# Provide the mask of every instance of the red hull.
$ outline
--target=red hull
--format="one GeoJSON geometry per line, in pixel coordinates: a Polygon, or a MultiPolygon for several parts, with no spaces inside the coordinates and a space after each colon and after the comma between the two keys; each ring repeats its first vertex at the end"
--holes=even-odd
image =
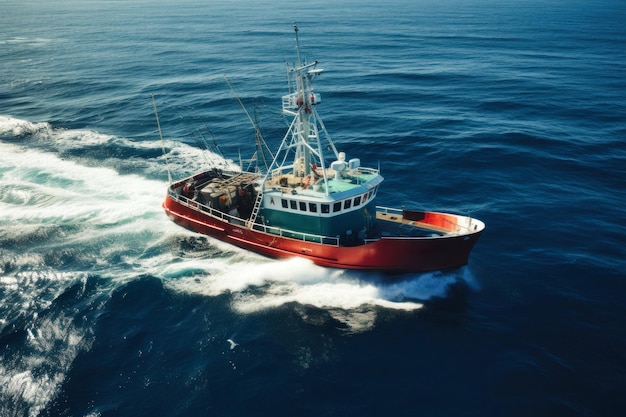
{"type": "MultiPolygon", "coordinates": [[[[483,227],[478,228],[475,232],[459,235],[431,237],[385,237],[362,245],[349,247],[317,243],[280,236],[253,229],[218,218],[174,200],[168,195],[162,205],[169,218],[178,224],[196,232],[214,237],[222,241],[274,258],[285,258],[297,256],[309,259],[321,266],[346,269],[379,270],[398,272],[422,272],[457,268],[467,264],[470,252],[482,233],[483,227]]],[[[425,213],[434,216],[450,216],[436,213],[425,213]]]]}

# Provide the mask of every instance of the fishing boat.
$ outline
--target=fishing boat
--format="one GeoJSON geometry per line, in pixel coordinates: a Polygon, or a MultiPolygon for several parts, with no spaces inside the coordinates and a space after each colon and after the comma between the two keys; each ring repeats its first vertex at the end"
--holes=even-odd
{"type": "Polygon", "coordinates": [[[313,89],[313,81],[323,71],[316,61],[309,63],[302,61],[298,36],[298,27],[294,24],[297,56],[297,63],[288,67],[289,92],[282,97],[282,110],[292,121],[275,154],[267,156],[267,167],[249,172],[244,170],[211,168],[177,181],[170,180],[163,207],[170,219],[188,229],[272,258],[302,257],[324,267],[395,272],[419,272],[454,269],[466,265],[471,251],[485,228],[483,221],[463,215],[393,208],[377,205],[377,195],[383,181],[380,169],[363,166],[359,157],[350,157],[336,148],[317,111],[322,96],[313,89]]]}

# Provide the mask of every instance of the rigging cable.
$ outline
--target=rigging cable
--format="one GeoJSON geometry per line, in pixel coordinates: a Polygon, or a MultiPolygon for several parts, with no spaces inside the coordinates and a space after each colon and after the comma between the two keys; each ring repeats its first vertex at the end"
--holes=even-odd
{"type": "Polygon", "coordinates": [[[172,182],[172,178],[170,170],[167,156],[163,137],[159,119],[157,108],[155,101],[155,97],[154,93],[151,94],[156,120],[161,142],[163,155],[165,159],[166,164],[166,168],[168,176],[168,180],[171,185],[172,182]]]}

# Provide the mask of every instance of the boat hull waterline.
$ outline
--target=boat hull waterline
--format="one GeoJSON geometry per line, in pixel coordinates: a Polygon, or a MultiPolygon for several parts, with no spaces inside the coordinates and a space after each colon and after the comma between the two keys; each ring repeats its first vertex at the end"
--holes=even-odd
{"type": "MultiPolygon", "coordinates": [[[[458,225],[469,224],[471,230],[461,234],[455,233],[449,236],[406,237],[396,236],[383,236],[356,246],[343,246],[312,242],[315,237],[304,235],[300,238],[288,237],[266,231],[270,229],[258,224],[251,228],[247,228],[244,220],[198,204],[194,201],[168,194],[162,206],[168,217],[177,224],[190,230],[269,257],[282,259],[293,257],[305,258],[320,266],[347,269],[399,272],[420,272],[450,270],[467,265],[470,253],[482,233],[484,226],[481,221],[469,217],[440,213],[403,211],[377,207],[379,215],[387,215],[401,219],[403,214],[410,219],[412,213],[418,213],[426,217],[430,216],[449,225],[450,230],[456,230],[458,225]]],[[[439,230],[441,226],[433,226],[439,230]]]]}

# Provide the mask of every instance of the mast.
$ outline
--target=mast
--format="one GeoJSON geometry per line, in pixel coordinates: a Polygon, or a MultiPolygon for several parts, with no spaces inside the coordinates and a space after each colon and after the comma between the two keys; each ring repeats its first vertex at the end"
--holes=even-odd
{"type": "Polygon", "coordinates": [[[298,61],[297,65],[300,66],[301,66],[301,59],[299,43],[298,31],[297,23],[294,23],[293,27],[294,27],[296,42],[297,55],[298,61]]]}
{"type": "Polygon", "coordinates": [[[296,38],[297,60],[296,66],[290,69],[290,74],[294,79],[293,89],[288,96],[283,97],[283,113],[295,116],[292,132],[292,145],[296,147],[293,165],[293,174],[298,177],[305,177],[311,174],[311,167],[317,162],[323,163],[323,156],[319,140],[317,114],[313,106],[319,101],[319,95],[314,94],[311,83],[313,79],[323,70],[316,68],[318,61],[309,64],[303,62],[300,49],[297,24],[293,24],[296,38]]]}
{"type": "Polygon", "coordinates": [[[293,118],[289,128],[282,140],[271,164],[264,182],[270,177],[277,178],[283,175],[290,175],[300,180],[301,184],[308,184],[303,188],[311,190],[310,184],[315,184],[315,191],[322,192],[328,196],[330,194],[327,175],[327,165],[324,154],[325,149],[329,149],[335,159],[339,159],[339,154],[315,108],[321,101],[321,96],[313,91],[312,82],[324,69],[317,68],[318,62],[306,63],[301,54],[298,35],[298,26],[293,25],[296,36],[297,62],[293,65],[287,63],[288,85],[288,93],[282,96],[282,113],[293,118]]]}

